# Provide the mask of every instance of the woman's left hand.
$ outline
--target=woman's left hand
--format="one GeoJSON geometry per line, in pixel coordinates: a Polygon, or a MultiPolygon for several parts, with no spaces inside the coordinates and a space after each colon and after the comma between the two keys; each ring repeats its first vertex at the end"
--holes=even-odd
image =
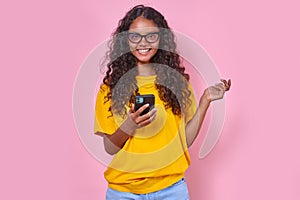
{"type": "Polygon", "coordinates": [[[222,99],[226,91],[229,91],[231,86],[231,81],[230,79],[227,81],[223,79],[221,79],[221,82],[223,83],[218,83],[213,86],[208,87],[204,92],[203,97],[210,102],[213,101],[220,99],[222,99]]]}

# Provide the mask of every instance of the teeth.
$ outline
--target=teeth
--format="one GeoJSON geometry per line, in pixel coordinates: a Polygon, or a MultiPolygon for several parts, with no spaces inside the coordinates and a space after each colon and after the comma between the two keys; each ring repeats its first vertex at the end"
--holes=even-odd
{"type": "Polygon", "coordinates": [[[139,49],[138,51],[141,53],[145,53],[149,51],[151,49],[139,49]]]}

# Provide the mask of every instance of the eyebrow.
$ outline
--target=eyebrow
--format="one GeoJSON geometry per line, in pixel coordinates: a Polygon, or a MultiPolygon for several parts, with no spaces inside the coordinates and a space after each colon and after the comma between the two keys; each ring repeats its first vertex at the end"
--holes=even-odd
{"type": "Polygon", "coordinates": [[[129,34],[136,34],[140,35],[144,36],[143,35],[153,34],[156,33],[154,34],[159,33],[159,31],[149,32],[145,34],[141,34],[137,32],[130,32],[128,31],[129,34]]]}

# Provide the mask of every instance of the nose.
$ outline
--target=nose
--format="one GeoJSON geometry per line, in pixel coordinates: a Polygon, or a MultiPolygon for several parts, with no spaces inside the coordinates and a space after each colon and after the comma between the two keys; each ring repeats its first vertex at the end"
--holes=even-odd
{"type": "Polygon", "coordinates": [[[138,43],[144,45],[144,44],[148,44],[147,40],[146,42],[146,37],[142,37],[141,41],[138,43]]]}
{"type": "Polygon", "coordinates": [[[149,44],[144,37],[143,37],[140,42],[136,45],[136,48],[144,48],[148,46],[149,44]]]}

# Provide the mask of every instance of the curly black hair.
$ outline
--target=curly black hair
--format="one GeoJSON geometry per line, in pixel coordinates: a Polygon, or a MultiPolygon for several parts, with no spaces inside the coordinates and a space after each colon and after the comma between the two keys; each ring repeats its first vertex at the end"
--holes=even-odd
{"type": "Polygon", "coordinates": [[[134,96],[138,94],[138,88],[136,81],[137,69],[136,71],[137,60],[131,52],[130,49],[127,37],[127,32],[135,19],[141,16],[154,22],[160,30],[160,37],[159,46],[157,51],[150,61],[153,64],[156,75],[155,86],[158,91],[160,99],[163,101],[166,109],[172,109],[173,115],[179,115],[183,114],[191,103],[190,98],[191,92],[188,87],[189,75],[185,72],[185,68],[181,63],[181,58],[176,51],[175,37],[163,15],[151,7],[147,7],[143,5],[137,5],[127,12],[124,18],[119,21],[118,26],[112,35],[112,38],[109,43],[109,49],[106,55],[108,61],[106,74],[102,83],[109,87],[109,92],[105,98],[105,102],[112,100],[109,110],[111,114],[116,113],[124,117],[126,114],[125,104],[130,106],[133,102],[134,96]],[[161,65],[166,66],[174,70],[168,70],[167,74],[164,69],[161,65]]]}

